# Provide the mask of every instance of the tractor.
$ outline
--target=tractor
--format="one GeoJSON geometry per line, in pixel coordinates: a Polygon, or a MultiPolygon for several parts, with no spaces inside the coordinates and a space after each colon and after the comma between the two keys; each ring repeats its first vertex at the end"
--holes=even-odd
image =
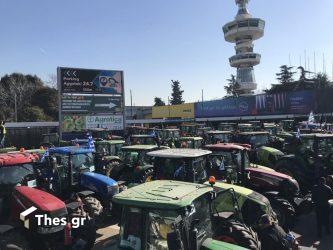
{"type": "Polygon", "coordinates": [[[178,144],[180,136],[180,130],[176,128],[169,128],[165,129],[157,130],[156,132],[161,141],[161,145],[162,145],[170,147],[174,147],[178,144]]]}
{"type": "Polygon", "coordinates": [[[178,142],[178,147],[182,148],[186,148],[199,149],[203,147],[204,141],[202,137],[181,137],[178,142]]]}
{"type": "Polygon", "coordinates": [[[256,233],[240,221],[237,220],[240,212],[235,195],[232,189],[225,190],[205,184],[197,184],[168,180],[159,180],[142,184],[131,188],[119,194],[114,197],[114,202],[122,206],[122,214],[120,224],[120,235],[119,248],[148,250],[149,249],[158,249],[162,250],[173,249],[197,249],[207,249],[211,250],[224,249],[260,249],[260,243],[256,233]]]}
{"type": "Polygon", "coordinates": [[[310,212],[312,207],[310,198],[301,196],[297,181],[291,177],[268,168],[252,164],[250,164],[248,153],[249,149],[248,148],[233,144],[217,144],[213,145],[207,145],[205,149],[212,151],[207,169],[208,174],[216,176],[218,179],[223,180],[229,183],[234,183],[254,190],[264,195],[269,199],[281,225],[285,228],[290,228],[293,224],[296,214],[296,210],[300,214],[310,212]]]}
{"type": "Polygon", "coordinates": [[[255,131],[255,126],[254,128],[253,124],[249,123],[239,123],[237,126],[236,130],[238,130],[240,132],[251,132],[255,131]]]}
{"type": "Polygon", "coordinates": [[[218,126],[218,130],[223,131],[230,131],[232,132],[236,130],[237,126],[237,124],[235,123],[219,123],[218,126]]]}
{"type": "Polygon", "coordinates": [[[131,146],[126,146],[121,148],[120,158],[119,161],[114,160],[107,166],[106,171],[106,175],[114,179],[119,181],[123,181],[127,184],[139,183],[143,183],[152,180],[153,174],[153,170],[152,159],[147,153],[157,150],[164,149],[168,148],[163,146],[159,147],[155,145],[135,145],[131,146]]]}
{"type": "Polygon", "coordinates": [[[201,127],[203,128],[198,128],[197,135],[201,137],[206,137],[208,132],[212,130],[214,130],[210,127],[201,127]]]}
{"type": "Polygon", "coordinates": [[[43,139],[41,143],[40,142],[40,147],[43,147],[48,148],[58,146],[56,147],[69,146],[72,144],[68,141],[61,140],[58,134],[59,133],[50,133],[48,134],[44,134],[42,135],[43,139]]]}
{"type": "Polygon", "coordinates": [[[157,143],[156,136],[155,136],[151,134],[135,134],[130,136],[130,144],[133,145],[157,145],[157,143]]]}
{"type": "Polygon", "coordinates": [[[270,146],[270,136],[269,132],[259,131],[255,132],[244,132],[238,133],[235,137],[235,142],[243,146],[251,147],[250,156],[250,162],[270,167],[273,167],[279,158],[281,158],[284,154],[283,152],[277,149],[270,146]]]}
{"type": "Polygon", "coordinates": [[[198,125],[193,123],[184,123],[180,125],[180,128],[181,136],[196,136],[197,134],[198,125]]]}
{"type": "Polygon", "coordinates": [[[220,142],[220,143],[224,143],[231,142],[233,139],[233,132],[231,131],[226,131],[212,130],[207,133],[207,138],[205,141],[206,144],[214,144],[220,142]]]}
{"type": "Polygon", "coordinates": [[[43,250],[54,249],[92,249],[96,238],[96,231],[94,223],[84,211],[79,201],[65,205],[65,203],[49,193],[33,188],[25,186],[16,186],[13,190],[10,199],[10,207],[5,211],[0,208],[0,249],[39,249],[43,250]],[[47,218],[51,221],[58,221],[63,223],[53,224],[40,218],[42,217],[47,218]],[[30,213],[26,213],[30,210],[30,213]]]}
{"type": "Polygon", "coordinates": [[[102,174],[94,173],[95,169],[93,154],[94,149],[80,147],[73,146],[67,147],[51,148],[47,150],[47,154],[42,157],[41,161],[35,164],[35,171],[37,174],[37,186],[42,189],[47,191],[65,200],[69,200],[73,197],[79,197],[82,201],[86,210],[92,218],[99,217],[103,211],[103,215],[110,215],[112,208],[112,197],[120,191],[123,187],[118,185],[118,183],[112,179],[102,174]]]}
{"type": "Polygon", "coordinates": [[[289,154],[284,156],[277,161],[274,167],[276,170],[287,174],[294,177],[299,183],[302,192],[306,193],[311,190],[314,185],[320,177],[326,177],[328,181],[326,182],[333,188],[333,134],[303,134],[298,138],[295,136],[287,145],[287,153],[289,154]]]}

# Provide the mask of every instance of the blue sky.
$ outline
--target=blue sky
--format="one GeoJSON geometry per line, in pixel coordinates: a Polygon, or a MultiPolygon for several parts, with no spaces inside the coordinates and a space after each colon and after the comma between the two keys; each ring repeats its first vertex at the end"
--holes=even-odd
{"type": "MultiPolygon", "coordinates": [[[[0,76],[7,73],[18,72],[36,74],[46,81],[49,74],[56,74],[56,66],[70,66],[74,67],[124,70],[125,78],[126,101],[129,105],[129,89],[133,91],[133,102],[137,105],[152,105],[154,95],[166,100],[170,93],[170,80],[181,80],[185,101],[196,101],[201,99],[201,89],[204,89],[204,99],[221,98],[224,94],[223,87],[228,77],[236,71],[228,65],[228,58],[235,53],[232,45],[223,40],[222,25],[234,19],[237,9],[234,0],[99,0],[92,1],[83,0],[0,0],[0,28],[1,32],[0,49],[0,76]]],[[[275,82],[275,75],[280,65],[289,63],[289,52],[292,65],[299,65],[301,55],[303,65],[305,49],[310,59],[310,71],[314,68],[313,52],[317,54],[317,71],[322,69],[322,57],[325,52],[327,74],[332,77],[333,45],[333,34],[331,26],[333,7],[333,0],[312,1],[308,0],[252,0],[249,5],[249,9],[253,16],[265,19],[266,23],[265,37],[255,42],[255,51],[262,54],[262,63],[254,69],[260,90],[275,82]]]]}

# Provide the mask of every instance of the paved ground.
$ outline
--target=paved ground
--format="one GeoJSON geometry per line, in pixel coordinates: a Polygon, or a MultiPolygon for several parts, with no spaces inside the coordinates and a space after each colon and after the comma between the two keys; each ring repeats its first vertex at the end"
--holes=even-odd
{"type": "MultiPolygon", "coordinates": [[[[325,234],[319,242],[316,236],[316,224],[315,215],[314,213],[306,215],[299,217],[295,227],[293,231],[296,234],[300,236],[301,249],[310,249],[329,250],[333,249],[333,233],[327,237],[325,234]]],[[[118,238],[119,226],[115,225],[104,227],[98,230],[98,238],[95,245],[94,250],[107,249],[116,249],[116,246],[118,238]]]]}

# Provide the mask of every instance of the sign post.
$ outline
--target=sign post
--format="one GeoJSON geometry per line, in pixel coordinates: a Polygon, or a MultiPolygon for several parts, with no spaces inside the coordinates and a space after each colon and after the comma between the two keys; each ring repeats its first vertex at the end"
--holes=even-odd
{"type": "Polygon", "coordinates": [[[116,131],[123,131],[125,127],[125,121],[124,87],[123,72],[121,71],[71,68],[57,67],[59,102],[59,111],[60,133],[61,138],[63,132],[70,132],[81,131],[94,128],[103,128],[116,131]]]}

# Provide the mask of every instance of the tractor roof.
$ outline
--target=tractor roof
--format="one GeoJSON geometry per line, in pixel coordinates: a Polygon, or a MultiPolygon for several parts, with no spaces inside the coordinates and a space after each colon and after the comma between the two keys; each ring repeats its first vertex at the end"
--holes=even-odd
{"type": "Polygon", "coordinates": [[[24,204],[22,205],[27,205],[26,209],[30,208],[32,205],[45,212],[53,212],[65,208],[65,203],[61,200],[51,194],[48,193],[41,190],[25,186],[16,186],[13,192],[14,197],[15,196],[17,195],[19,200],[20,200],[20,196],[26,197],[24,198],[23,203],[27,202],[29,204],[24,204]]]}
{"type": "Polygon", "coordinates": [[[180,140],[193,140],[198,141],[199,140],[203,140],[203,138],[201,137],[180,137],[179,141],[180,140]]]}
{"type": "Polygon", "coordinates": [[[91,153],[96,152],[94,151],[96,150],[87,148],[75,146],[70,146],[68,147],[58,147],[50,148],[49,151],[50,154],[80,154],[91,153]]]}
{"type": "Polygon", "coordinates": [[[138,207],[142,207],[154,209],[167,209],[171,210],[180,209],[192,204],[195,199],[213,190],[209,185],[197,184],[192,183],[182,182],[167,180],[156,180],[158,181],[147,182],[143,184],[133,187],[114,196],[112,200],[119,204],[138,207]]]}
{"type": "Polygon", "coordinates": [[[111,145],[109,144],[113,145],[118,144],[123,144],[126,142],[122,140],[96,140],[95,143],[96,145],[101,144],[106,144],[111,145]]]}
{"type": "Polygon", "coordinates": [[[208,131],[208,134],[232,134],[232,132],[230,131],[225,131],[215,130],[211,130],[213,131],[208,131]]]}
{"type": "MultiPolygon", "coordinates": [[[[122,150],[127,151],[143,151],[148,150],[146,151],[153,150],[159,149],[159,148],[157,145],[132,145],[130,146],[126,146],[122,147],[122,150]]],[[[169,147],[161,147],[160,148],[160,149],[165,149],[169,147]]]]}
{"type": "Polygon", "coordinates": [[[8,153],[0,154],[0,166],[7,166],[21,164],[30,163],[38,160],[40,158],[35,154],[28,153],[26,152],[16,153],[12,152],[14,153],[8,153]]]}
{"type": "Polygon", "coordinates": [[[175,128],[166,128],[168,129],[163,129],[163,131],[178,131],[181,129],[175,128]]]}
{"type": "Polygon", "coordinates": [[[178,148],[173,148],[171,149],[159,150],[151,152],[148,153],[149,156],[161,158],[194,158],[203,156],[208,155],[212,153],[211,151],[198,149],[178,148]]]}
{"type": "Polygon", "coordinates": [[[325,134],[323,133],[319,134],[319,133],[314,135],[319,138],[333,138],[333,134],[325,134]]]}
{"type": "Polygon", "coordinates": [[[212,151],[229,151],[238,150],[242,150],[246,149],[246,148],[240,145],[235,144],[231,143],[217,143],[219,144],[207,145],[206,144],[205,148],[212,151]]]}
{"type": "Polygon", "coordinates": [[[144,134],[145,135],[141,134],[137,134],[139,135],[131,135],[132,138],[154,138],[154,135],[144,134]]]}
{"type": "Polygon", "coordinates": [[[241,127],[251,127],[254,126],[250,123],[239,123],[238,126],[241,127]]]}
{"type": "Polygon", "coordinates": [[[240,132],[239,135],[269,135],[269,132],[265,131],[255,131],[251,132],[240,132]]]}

